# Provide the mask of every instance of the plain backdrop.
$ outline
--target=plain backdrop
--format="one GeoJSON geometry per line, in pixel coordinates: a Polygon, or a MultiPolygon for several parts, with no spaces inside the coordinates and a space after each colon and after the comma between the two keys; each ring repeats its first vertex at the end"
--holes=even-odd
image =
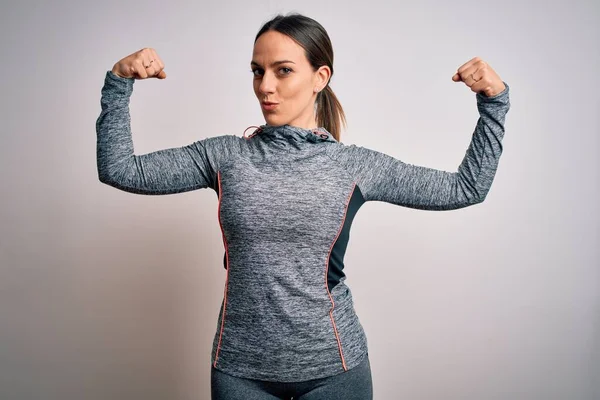
{"type": "Polygon", "coordinates": [[[217,217],[217,195],[209,189],[167,196],[143,196],[123,192],[98,182],[96,166],[96,124],[105,74],[120,59],[144,47],[154,47],[166,64],[167,79],[136,81],[130,105],[136,154],[185,145],[210,136],[241,133],[249,126],[265,123],[252,87],[250,64],[254,36],[262,24],[279,12],[298,11],[319,21],[328,30],[335,52],[333,87],[349,118],[341,141],[378,150],[413,164],[455,172],[464,156],[478,117],[475,95],[465,84],[450,80],[457,68],[477,55],[490,64],[511,88],[503,155],[491,190],[482,204],[454,211],[420,211],[379,202],[366,203],[355,218],[344,267],[369,344],[375,399],[591,400],[600,398],[599,113],[600,5],[595,1],[425,1],[421,2],[275,1],[71,1],[3,3],[0,19],[1,66],[0,211],[0,398],[4,400],[210,399],[210,352],[224,286],[223,243],[217,217]]]}

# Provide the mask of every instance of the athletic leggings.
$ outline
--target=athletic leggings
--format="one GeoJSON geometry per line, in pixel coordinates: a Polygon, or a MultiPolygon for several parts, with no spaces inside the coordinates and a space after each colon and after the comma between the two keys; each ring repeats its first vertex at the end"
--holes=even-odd
{"type": "Polygon", "coordinates": [[[242,378],[233,376],[211,367],[211,400],[325,400],[373,400],[372,380],[368,352],[360,363],[351,369],[333,376],[298,382],[274,382],[242,378]]]}

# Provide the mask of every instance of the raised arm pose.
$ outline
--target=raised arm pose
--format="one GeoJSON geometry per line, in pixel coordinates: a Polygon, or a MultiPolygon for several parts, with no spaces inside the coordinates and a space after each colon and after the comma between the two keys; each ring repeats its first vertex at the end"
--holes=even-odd
{"type": "Polygon", "coordinates": [[[223,238],[226,280],[212,348],[211,391],[213,399],[303,399],[372,399],[372,384],[366,336],[353,306],[351,291],[345,282],[344,259],[353,217],[366,201],[380,201],[423,210],[452,210],[481,203],[488,195],[501,155],[505,116],[509,108],[509,87],[486,62],[476,57],[459,67],[451,80],[463,83],[474,92],[479,113],[470,144],[455,173],[405,163],[385,153],[341,142],[341,128],[345,121],[344,111],[329,84],[333,71],[333,49],[327,32],[317,21],[297,13],[277,16],[263,25],[256,36],[250,65],[254,90],[266,121],[248,136],[226,135],[209,137],[179,148],[164,149],[143,155],[134,154],[130,125],[129,102],[135,80],[166,78],[165,65],[154,49],[147,47],[120,60],[106,73],[97,123],[97,156],[99,180],[127,192],[152,195],[176,193],[210,187],[218,196],[218,216],[223,238]]]}

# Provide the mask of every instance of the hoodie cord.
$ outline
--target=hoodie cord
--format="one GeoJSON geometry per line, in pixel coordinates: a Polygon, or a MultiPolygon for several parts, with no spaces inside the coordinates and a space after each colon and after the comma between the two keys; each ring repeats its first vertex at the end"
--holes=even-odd
{"type": "Polygon", "coordinates": [[[250,126],[246,128],[243,133],[243,137],[246,139],[250,139],[251,138],[255,135],[259,133],[263,130],[262,129],[260,126],[250,126]],[[250,136],[246,136],[245,134],[248,129],[253,128],[257,128],[250,136]]]}

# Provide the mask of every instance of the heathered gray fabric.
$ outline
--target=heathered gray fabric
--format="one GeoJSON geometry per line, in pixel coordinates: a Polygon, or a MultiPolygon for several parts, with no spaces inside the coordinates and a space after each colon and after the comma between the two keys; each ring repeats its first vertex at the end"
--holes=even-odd
{"type": "Polygon", "coordinates": [[[314,400],[373,400],[373,385],[370,361],[367,354],[359,364],[346,372],[318,379],[314,379],[297,382],[277,382],[247,379],[240,378],[223,372],[215,368],[211,368],[211,400],[270,400],[291,399],[314,400]]]}
{"type": "Polygon", "coordinates": [[[469,146],[457,172],[448,172],[405,163],[386,154],[355,145],[346,145],[337,141],[322,126],[316,132],[288,125],[278,126],[264,125],[248,138],[236,135],[213,136],[179,148],[165,149],[142,155],[134,155],[130,126],[129,101],[135,80],[118,77],[107,71],[101,101],[102,110],[97,122],[97,155],[99,179],[107,184],[128,192],[153,195],[175,193],[210,187],[219,195],[219,220],[223,234],[227,275],[211,353],[211,362],[215,368],[238,377],[285,382],[309,380],[338,374],[356,366],[367,352],[367,339],[354,309],[351,291],[345,283],[345,277],[329,292],[326,284],[330,253],[343,225],[350,197],[358,188],[366,201],[382,201],[424,210],[447,210],[461,208],[482,202],[490,189],[502,150],[505,115],[509,108],[509,87],[494,97],[476,94],[479,117],[469,146]]]}

